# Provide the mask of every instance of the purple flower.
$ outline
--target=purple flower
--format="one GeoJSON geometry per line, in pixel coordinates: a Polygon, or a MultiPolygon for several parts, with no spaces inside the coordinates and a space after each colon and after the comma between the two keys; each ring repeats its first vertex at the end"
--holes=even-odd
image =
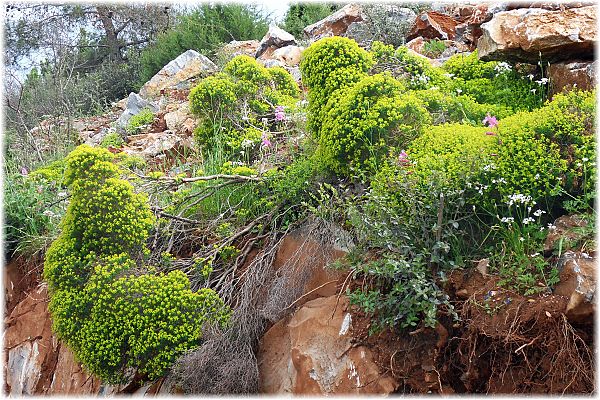
{"type": "Polygon", "coordinates": [[[489,131],[485,133],[486,135],[493,136],[497,136],[497,134],[493,132],[489,131]]]}
{"type": "Polygon", "coordinates": [[[272,145],[266,134],[266,133],[263,132],[261,139],[262,141],[261,146],[267,148],[271,146],[272,145]]]}
{"type": "Polygon", "coordinates": [[[21,173],[23,176],[27,176],[28,175],[28,171],[26,167],[22,167],[21,169],[21,173]]]}
{"type": "Polygon", "coordinates": [[[275,109],[275,120],[279,122],[284,121],[285,121],[286,118],[283,106],[276,106],[275,109]]]}
{"type": "Polygon", "coordinates": [[[399,155],[398,158],[398,162],[402,164],[406,164],[410,162],[409,161],[407,153],[403,150],[402,150],[399,155]]]}
{"type": "Polygon", "coordinates": [[[488,112],[486,116],[482,121],[482,122],[485,126],[486,124],[490,127],[494,127],[498,125],[498,122],[495,116],[491,116],[488,112]]]}

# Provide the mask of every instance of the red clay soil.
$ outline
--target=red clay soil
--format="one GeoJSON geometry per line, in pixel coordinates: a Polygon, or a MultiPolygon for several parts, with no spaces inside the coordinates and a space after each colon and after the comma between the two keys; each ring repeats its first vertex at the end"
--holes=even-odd
{"type": "Polygon", "coordinates": [[[19,302],[25,298],[28,292],[36,286],[40,280],[42,267],[42,261],[28,261],[23,257],[14,257],[4,267],[3,273],[5,297],[5,310],[4,314],[7,318],[19,302]]]}
{"type": "Polygon", "coordinates": [[[366,343],[376,353],[380,369],[400,380],[399,393],[437,393],[560,394],[590,393],[594,391],[593,336],[593,319],[585,324],[575,325],[567,320],[563,312],[568,301],[566,297],[547,293],[526,297],[498,287],[497,279],[474,272],[467,273],[459,271],[451,275],[446,289],[461,319],[458,323],[443,314],[437,327],[399,332],[386,331],[369,337],[370,318],[356,310],[353,316],[353,334],[359,342],[366,343]]]}

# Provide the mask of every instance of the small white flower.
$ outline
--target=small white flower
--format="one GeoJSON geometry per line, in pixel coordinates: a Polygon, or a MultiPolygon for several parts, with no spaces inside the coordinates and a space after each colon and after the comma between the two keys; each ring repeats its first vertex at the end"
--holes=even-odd
{"type": "Polygon", "coordinates": [[[519,237],[519,239],[522,243],[523,242],[526,240],[522,237],[519,237]]]}
{"type": "Polygon", "coordinates": [[[43,213],[44,216],[53,217],[56,215],[50,210],[45,210],[43,213]]]}
{"type": "Polygon", "coordinates": [[[57,195],[62,198],[67,197],[68,194],[65,192],[58,192],[57,195]]]}
{"type": "Polygon", "coordinates": [[[501,220],[501,222],[508,223],[510,223],[514,222],[514,218],[512,217],[503,217],[501,220]]]}
{"type": "Polygon", "coordinates": [[[460,89],[456,89],[456,90],[458,94],[462,93],[462,90],[460,89]]]}
{"type": "Polygon", "coordinates": [[[582,161],[585,162],[589,161],[589,159],[587,158],[583,158],[582,161]]]}
{"type": "Polygon", "coordinates": [[[541,215],[546,213],[546,212],[540,209],[537,210],[532,214],[537,217],[541,216],[541,215]]]}
{"type": "Polygon", "coordinates": [[[541,178],[540,177],[539,173],[535,175],[534,178],[535,179],[537,180],[541,178]]]}
{"type": "Polygon", "coordinates": [[[580,162],[579,162],[575,165],[578,167],[582,167],[584,165],[580,162]]]}
{"type": "Polygon", "coordinates": [[[529,74],[528,77],[530,81],[532,81],[534,77],[534,75],[533,74],[529,74]]]}
{"type": "Polygon", "coordinates": [[[555,230],[556,228],[556,226],[550,223],[548,225],[548,229],[551,230],[555,230]]]}
{"type": "Polygon", "coordinates": [[[529,223],[533,223],[535,221],[534,218],[530,217],[525,218],[522,222],[524,225],[528,225],[529,223]]]}
{"type": "Polygon", "coordinates": [[[539,254],[541,253],[537,252],[530,255],[530,257],[533,257],[531,258],[541,255],[539,254]]]}
{"type": "Polygon", "coordinates": [[[535,89],[531,89],[530,91],[535,94],[536,93],[536,89],[534,88],[535,89]]]}

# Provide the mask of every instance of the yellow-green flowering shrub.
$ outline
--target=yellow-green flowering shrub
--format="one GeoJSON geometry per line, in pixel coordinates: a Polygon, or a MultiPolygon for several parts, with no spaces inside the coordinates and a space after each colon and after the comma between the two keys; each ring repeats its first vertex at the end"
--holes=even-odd
{"type": "Polygon", "coordinates": [[[261,124],[262,119],[278,106],[285,106],[289,107],[295,104],[300,93],[299,87],[290,74],[284,68],[266,68],[252,57],[242,55],[235,57],[228,62],[224,68],[224,72],[204,79],[190,92],[189,98],[191,111],[199,118],[199,124],[195,131],[196,141],[203,147],[208,149],[216,147],[220,148],[230,155],[241,151],[240,144],[245,141],[246,131],[261,124]]]}
{"type": "Polygon", "coordinates": [[[526,73],[518,71],[516,67],[506,63],[499,63],[494,61],[486,62],[479,60],[477,50],[469,54],[457,54],[451,57],[442,65],[442,69],[451,77],[447,90],[473,96],[477,102],[482,103],[503,105],[516,111],[523,110],[529,110],[542,106],[543,86],[533,81],[532,76],[528,78],[526,73]]]}
{"type": "Polygon", "coordinates": [[[334,99],[335,103],[330,109],[324,122],[317,151],[323,165],[335,173],[346,175],[360,171],[375,171],[380,161],[393,147],[406,145],[420,133],[423,126],[430,123],[430,117],[420,100],[410,93],[403,95],[404,85],[386,73],[366,77],[354,86],[345,91],[343,97],[334,99]]]}
{"type": "MultiPolygon", "coordinates": [[[[111,132],[103,138],[100,144],[102,147],[107,148],[110,146],[115,147],[119,147],[123,145],[124,141],[120,134],[116,132],[111,132]]],[[[152,122],[151,120],[150,123],[152,122]]]]}
{"type": "Polygon", "coordinates": [[[90,371],[108,383],[127,381],[135,370],[148,379],[154,379],[162,375],[180,354],[199,345],[203,323],[225,323],[229,317],[230,311],[212,290],[204,289],[195,293],[191,292],[188,278],[180,271],[154,275],[151,267],[144,267],[142,263],[146,253],[145,243],[154,219],[144,195],[134,193],[131,184],[118,178],[118,169],[112,162],[112,155],[108,150],[81,145],[67,157],[67,175],[71,193],[71,200],[65,217],[61,224],[62,232],[49,248],[44,267],[44,277],[49,286],[50,300],[49,307],[55,332],[73,351],[76,357],[90,371]]]}
{"type": "Polygon", "coordinates": [[[234,110],[237,99],[236,92],[236,85],[225,75],[219,74],[214,76],[208,77],[200,81],[198,85],[191,90],[189,95],[190,109],[192,113],[200,117],[209,119],[214,116],[219,115],[224,115],[234,110]]]}
{"type": "Polygon", "coordinates": [[[521,112],[498,122],[498,141],[496,161],[491,162],[487,173],[491,192],[498,194],[502,203],[509,195],[518,194],[531,196],[535,202],[544,198],[548,200],[560,193],[562,179],[566,170],[566,160],[561,158],[558,145],[550,141],[547,137],[537,134],[534,128],[538,123],[539,115],[535,112],[521,112]]]}
{"type": "Polygon", "coordinates": [[[48,182],[55,182],[57,185],[62,186],[64,178],[66,167],[66,161],[63,157],[50,163],[33,171],[28,175],[28,179],[35,180],[42,179],[48,182]]]}
{"type": "Polygon", "coordinates": [[[399,165],[403,164],[424,181],[429,179],[432,170],[444,174],[445,181],[449,188],[460,189],[470,177],[477,176],[485,164],[495,157],[490,154],[495,154],[497,140],[494,136],[486,135],[487,127],[477,127],[455,123],[429,127],[424,130],[423,134],[412,142],[406,151],[406,158],[398,160],[399,165]]]}
{"type": "Polygon", "coordinates": [[[595,91],[573,90],[567,93],[554,95],[552,101],[546,103],[544,107],[536,112],[535,124],[533,128],[537,134],[545,136],[558,145],[561,158],[567,161],[567,171],[564,183],[565,190],[575,197],[585,191],[591,193],[595,191],[596,168],[595,162],[596,156],[595,129],[596,118],[595,91]]]}
{"type": "Polygon", "coordinates": [[[300,90],[296,82],[289,72],[282,67],[272,67],[268,69],[270,79],[273,84],[275,90],[280,93],[284,95],[296,98],[300,95],[300,90]]]}
{"type": "Polygon", "coordinates": [[[334,91],[344,87],[349,87],[359,81],[365,76],[373,64],[372,56],[365,50],[360,48],[354,40],[341,37],[332,37],[318,40],[304,51],[300,65],[303,85],[308,89],[308,97],[309,103],[308,107],[307,124],[310,131],[318,137],[325,116],[322,110],[327,103],[334,91]]]}

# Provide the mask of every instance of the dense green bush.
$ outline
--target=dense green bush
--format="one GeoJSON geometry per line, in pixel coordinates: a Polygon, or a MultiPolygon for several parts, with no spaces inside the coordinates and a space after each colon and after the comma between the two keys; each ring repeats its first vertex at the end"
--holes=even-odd
{"type": "Polygon", "coordinates": [[[445,175],[445,182],[450,188],[457,189],[463,188],[465,183],[473,178],[477,179],[480,172],[486,163],[490,162],[496,150],[497,139],[492,136],[486,135],[487,128],[456,124],[447,124],[426,128],[423,134],[412,142],[406,151],[407,157],[401,161],[418,177],[425,181],[429,179],[433,171],[445,175]]]}
{"type": "Polygon", "coordinates": [[[458,54],[453,56],[443,64],[442,68],[451,76],[450,90],[473,96],[477,102],[501,105],[511,108],[515,111],[528,110],[540,107],[543,103],[544,84],[533,81],[532,76],[528,78],[524,72],[520,72],[507,63],[487,62],[479,60],[477,50],[468,55],[458,54]]]}
{"type": "Polygon", "coordinates": [[[118,178],[119,168],[112,163],[113,157],[107,150],[81,145],[67,157],[66,181],[71,191],[71,201],[61,225],[62,231],[48,250],[44,268],[44,277],[49,286],[50,298],[49,308],[55,332],[74,352],[76,357],[92,372],[107,382],[123,382],[131,378],[132,368],[151,380],[162,375],[179,354],[200,344],[201,328],[205,322],[226,323],[229,311],[214,292],[207,289],[194,293],[190,291],[188,278],[180,271],[155,275],[152,267],[143,267],[142,260],[146,252],[145,243],[154,219],[144,195],[134,193],[131,184],[118,178]]]}
{"type": "Polygon", "coordinates": [[[255,39],[260,40],[268,30],[268,20],[264,13],[254,6],[245,4],[203,4],[190,13],[180,16],[174,27],[159,35],[156,42],[147,47],[141,54],[141,61],[140,86],[148,80],[169,62],[187,50],[192,49],[208,56],[213,56],[220,46],[233,40],[246,40],[255,39]]]}
{"type": "Polygon", "coordinates": [[[269,131],[270,126],[266,126],[262,119],[273,122],[276,117],[270,117],[277,107],[295,108],[300,91],[297,84],[289,73],[282,68],[266,68],[250,56],[241,55],[235,57],[226,64],[222,73],[201,80],[197,86],[191,90],[189,97],[191,110],[199,119],[199,124],[195,132],[196,139],[203,148],[208,149],[217,147],[228,154],[244,152],[244,159],[249,159],[249,153],[242,147],[253,147],[257,140],[261,138],[262,132],[256,135],[259,126],[269,131]]]}
{"type": "Polygon", "coordinates": [[[346,92],[344,96],[332,99],[335,104],[329,111],[324,121],[317,151],[324,166],[339,174],[346,175],[363,171],[375,172],[382,158],[395,146],[405,146],[420,133],[424,125],[430,124],[430,117],[420,100],[411,94],[402,94],[404,85],[385,73],[366,77],[346,92]]]}
{"type": "Polygon", "coordinates": [[[318,138],[325,115],[323,110],[334,92],[345,87],[349,87],[361,80],[371,68],[373,61],[370,53],[360,48],[354,40],[341,37],[319,39],[304,51],[300,66],[304,86],[308,88],[308,97],[309,103],[307,121],[307,126],[313,135],[318,138]]]}

